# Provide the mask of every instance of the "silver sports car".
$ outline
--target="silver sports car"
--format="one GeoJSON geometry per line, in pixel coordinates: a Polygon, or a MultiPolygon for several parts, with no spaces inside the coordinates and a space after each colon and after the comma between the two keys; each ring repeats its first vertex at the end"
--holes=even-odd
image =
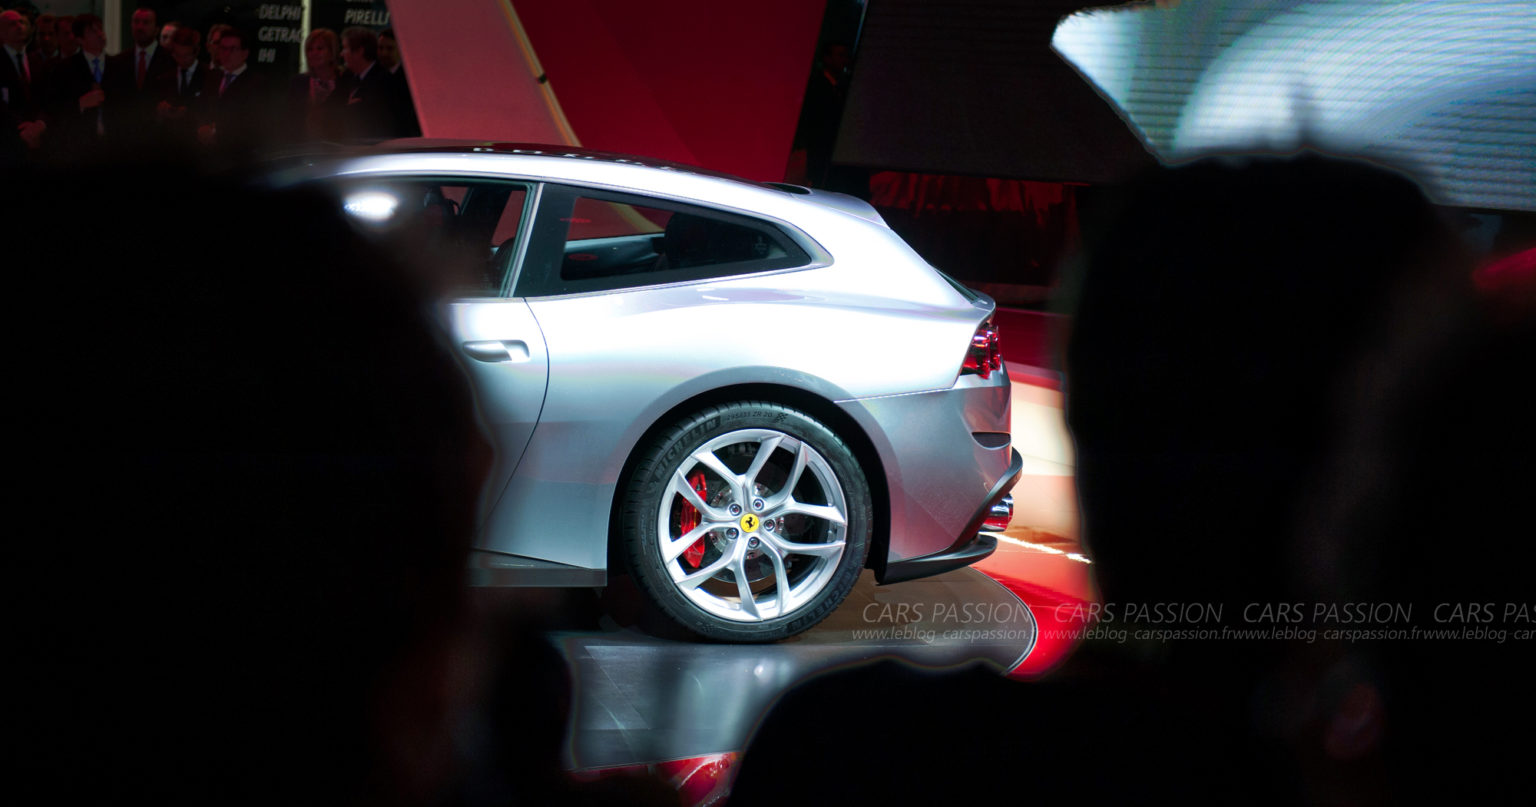
{"type": "Polygon", "coordinates": [[[725,641],[772,641],[805,631],[837,608],[866,566],[885,584],[962,567],[990,554],[1012,511],[1008,492],[1022,465],[1010,442],[1010,386],[991,319],[995,304],[930,267],[888,228],[874,208],[849,196],[744,180],[650,160],[547,146],[409,141],[368,153],[310,159],[285,181],[318,180],[333,188],[352,219],[416,262],[455,281],[445,322],[471,376],[497,458],[483,495],[472,581],[480,585],[602,586],[610,570],[627,570],[659,611],[701,636],[725,641]]]}

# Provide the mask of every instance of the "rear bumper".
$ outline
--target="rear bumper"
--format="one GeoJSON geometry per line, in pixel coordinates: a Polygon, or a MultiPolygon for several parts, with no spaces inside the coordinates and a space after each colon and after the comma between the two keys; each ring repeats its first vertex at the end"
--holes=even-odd
{"type": "Polygon", "coordinates": [[[937,553],[887,563],[883,571],[877,570],[878,583],[885,584],[920,578],[967,566],[988,556],[996,550],[997,540],[994,534],[982,531],[984,523],[993,512],[993,506],[1006,497],[1022,472],[1022,459],[1017,450],[1010,449],[1011,459],[1007,471],[992,488],[987,497],[951,547],[937,553]]]}

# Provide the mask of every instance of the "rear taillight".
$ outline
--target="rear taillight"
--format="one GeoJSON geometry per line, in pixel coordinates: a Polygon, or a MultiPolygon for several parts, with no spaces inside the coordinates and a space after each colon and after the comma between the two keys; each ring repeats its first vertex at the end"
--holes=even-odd
{"type": "Polygon", "coordinates": [[[961,374],[976,374],[985,379],[990,378],[991,373],[1002,368],[998,331],[990,319],[979,326],[973,336],[961,369],[961,374]]]}

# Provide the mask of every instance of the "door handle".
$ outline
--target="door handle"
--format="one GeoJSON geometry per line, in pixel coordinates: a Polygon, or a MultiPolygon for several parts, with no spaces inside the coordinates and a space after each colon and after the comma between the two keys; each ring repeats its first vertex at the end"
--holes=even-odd
{"type": "Polygon", "coordinates": [[[528,361],[531,355],[526,342],[519,340],[490,340],[467,342],[463,343],[463,350],[474,359],[490,363],[515,363],[528,361]]]}

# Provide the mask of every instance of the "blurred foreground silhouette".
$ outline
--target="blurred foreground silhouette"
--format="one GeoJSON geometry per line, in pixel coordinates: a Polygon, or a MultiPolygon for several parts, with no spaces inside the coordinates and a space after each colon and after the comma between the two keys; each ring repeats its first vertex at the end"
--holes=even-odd
{"type": "Polygon", "coordinates": [[[178,804],[477,804],[489,768],[506,762],[496,803],[602,801],[568,782],[558,768],[564,728],[565,664],[531,626],[479,625],[468,617],[464,572],[479,487],[490,457],[477,425],[470,388],[435,324],[429,281],[362,238],[343,217],[336,200],[315,189],[272,190],[236,175],[205,177],[182,163],[153,161],[13,174],[2,214],[8,242],[14,440],[20,477],[9,493],[18,525],[7,558],[17,680],[8,689],[7,724],[25,802],[178,804]],[[539,711],[506,709],[514,696],[539,711]]]}
{"type": "Polygon", "coordinates": [[[1518,680],[1533,644],[1399,638],[1356,644],[1317,632],[1314,640],[1198,638],[1197,630],[1241,626],[1246,606],[1291,604],[1399,603],[1424,627],[1441,601],[1519,602],[1531,554],[1526,502],[1534,485],[1531,394],[1517,387],[1532,351],[1530,317],[1496,328],[1473,291],[1470,264],[1452,232],[1409,179],[1375,165],[1306,155],[1213,160],[1152,172],[1117,188],[1071,279],[1065,391],[1085,533],[1105,604],[1117,607],[1125,631],[1187,629],[1191,637],[1090,641],[1045,681],[1019,684],[979,670],[937,675],[888,662],[827,676],[786,694],[745,753],[732,804],[783,803],[811,786],[830,801],[857,798],[875,803],[990,802],[1002,794],[1090,803],[1384,804],[1465,791],[1482,801],[1515,802],[1527,795],[1516,744],[1494,738],[1529,717],[1518,680]],[[1193,604],[1221,610],[1221,623],[1184,624],[1123,615],[1193,604]]]}

